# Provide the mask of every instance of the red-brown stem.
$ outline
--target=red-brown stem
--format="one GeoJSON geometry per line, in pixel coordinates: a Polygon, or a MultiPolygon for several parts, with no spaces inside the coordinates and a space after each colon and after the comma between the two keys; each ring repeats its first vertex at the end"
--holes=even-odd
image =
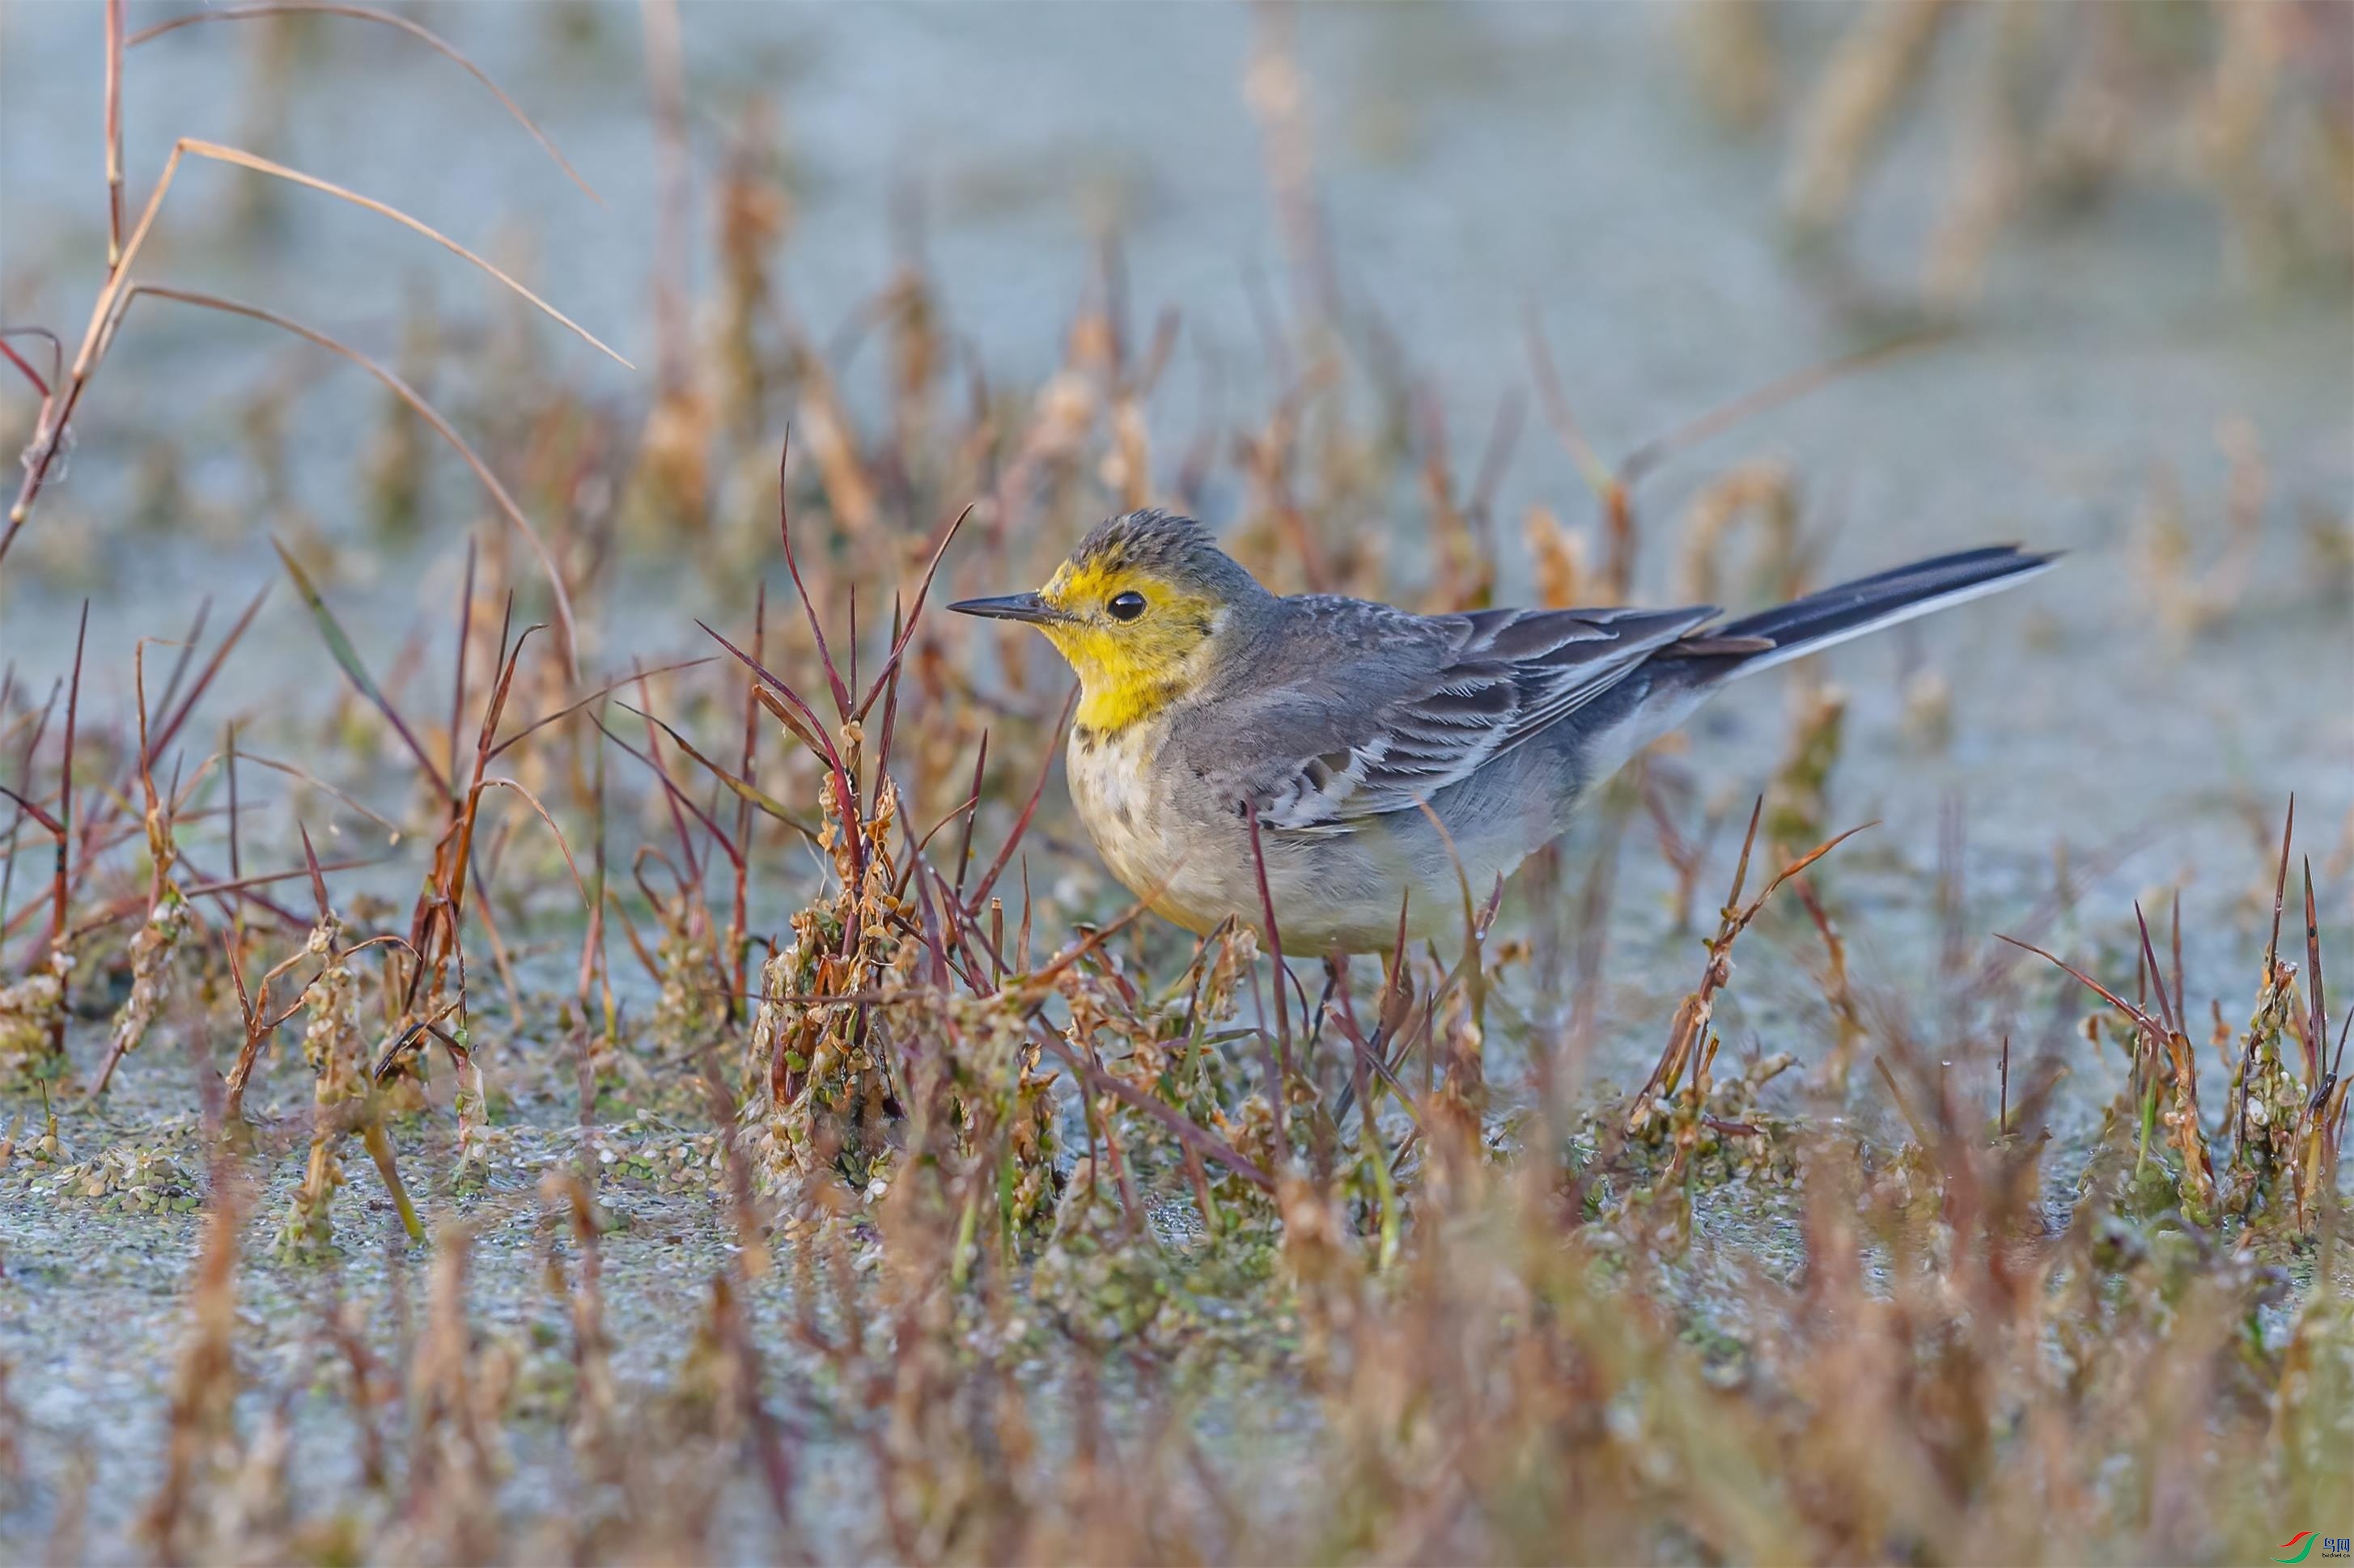
{"type": "Polygon", "coordinates": [[[1022,875],[1023,912],[1017,933],[1018,960],[1015,966],[1018,970],[1026,972],[1030,965],[1033,930],[1033,903],[1031,881],[1025,853],[1020,859],[1022,875]]]}
{"type": "Polygon", "coordinates": [[[539,730],[559,722],[610,696],[615,692],[643,678],[684,671],[714,662],[716,655],[703,658],[681,661],[638,672],[609,683],[556,711],[532,721],[493,746],[491,750],[492,760],[539,730]]]}
{"type": "Polygon", "coordinates": [[[5,334],[0,333],[0,358],[4,358],[29,382],[39,397],[46,401],[50,394],[50,383],[12,347],[7,344],[5,334]]]}
{"type": "MultiPolygon", "coordinates": [[[[914,887],[919,920],[916,934],[931,957],[930,983],[942,995],[949,993],[950,983],[950,959],[947,951],[930,890],[919,878],[914,887]]],[[[970,976],[965,975],[969,984],[979,991],[970,976]]]]}
{"type": "MultiPolygon", "coordinates": [[[[706,831],[732,864],[741,860],[741,851],[709,815],[669,775],[663,764],[630,745],[599,721],[601,732],[630,756],[649,767],[663,788],[683,844],[689,839],[684,821],[677,814],[681,808],[706,831]]],[[[684,874],[673,868],[680,882],[683,896],[687,885],[699,875],[699,868],[693,859],[689,846],[689,864],[684,874]]]]}
{"type": "MultiPolygon", "coordinates": [[[[880,731],[873,762],[869,798],[878,798],[883,786],[889,779],[889,762],[896,736],[900,680],[895,665],[881,682],[885,694],[880,731]]],[[[895,594],[893,612],[894,643],[897,642],[905,619],[900,595],[895,594]]],[[[856,680],[854,628],[855,622],[854,596],[852,616],[854,633],[851,680],[854,687],[856,680]]],[[[862,708],[860,717],[863,724],[864,712],[862,708]]]]}
{"type": "MultiPolygon", "coordinates": [[[[241,880],[239,809],[237,774],[236,726],[233,720],[226,727],[224,741],[224,758],[228,797],[229,870],[232,881],[241,880]]],[[[244,927],[242,906],[232,901],[230,912],[234,940],[231,949],[233,961],[241,961],[244,927]]]]}
{"type": "MultiPolygon", "coordinates": [[[[9,796],[19,802],[19,816],[10,830],[7,842],[11,852],[5,864],[0,864],[0,946],[5,946],[19,923],[40,906],[36,903],[12,918],[7,912],[15,869],[14,844],[24,817],[31,809],[26,801],[26,793],[31,790],[34,764],[64,685],[62,678],[53,682],[51,692],[33,726],[23,753],[18,772],[18,786],[9,796]]],[[[14,668],[12,663],[0,677],[0,693],[13,688],[14,668]]]]}
{"type": "Polygon", "coordinates": [[[843,822],[854,881],[863,878],[864,862],[863,835],[854,830],[860,820],[856,786],[824,726],[809,704],[792,688],[705,622],[697,621],[698,626],[757,674],[774,698],[763,697],[763,704],[828,764],[836,798],[837,811],[843,822]]]}
{"type": "Polygon", "coordinates": [[[2179,1025],[2187,1036],[2190,1019],[2182,947],[2180,910],[2180,890],[2179,885],[2173,890],[2171,903],[2171,968],[2172,986],[2178,1010],[2179,1025]]]}
{"type": "MultiPolygon", "coordinates": [[[[732,952],[736,1012],[739,1021],[748,1015],[748,882],[752,828],[750,799],[738,795],[735,837],[743,851],[734,862],[734,893],[728,941],[732,952]]],[[[748,674],[743,745],[738,774],[747,782],[753,778],[758,734],[757,681],[748,674]]],[[[766,592],[764,581],[757,590],[753,652],[756,660],[765,657],[765,618],[766,592]]]]}
{"type": "Polygon", "coordinates": [[[590,981],[601,974],[606,976],[607,1020],[610,1022],[610,977],[604,962],[604,908],[607,877],[605,752],[601,747],[592,747],[591,802],[594,828],[592,893],[579,964],[577,997],[583,1027],[581,1066],[585,1121],[593,1097],[589,1085],[586,1032],[590,981]]]}
{"type": "Polygon", "coordinates": [[[70,971],[57,961],[68,940],[70,888],[69,848],[72,833],[73,769],[80,687],[85,650],[89,603],[86,597],[81,607],[66,714],[56,841],[50,948],[58,987],[58,1004],[50,1024],[50,1046],[53,1056],[62,1061],[65,1050],[65,1023],[70,971]]]}
{"type": "Polygon", "coordinates": [[[879,695],[895,678],[921,619],[930,589],[946,552],[971,514],[970,504],[952,520],[931,554],[903,627],[896,630],[893,645],[885,662],[861,701],[855,715],[863,719],[879,695]]]}
{"type": "Polygon", "coordinates": [[[2271,983],[2277,963],[2279,932],[2285,902],[2285,892],[2294,823],[2296,799],[2293,791],[2289,797],[2285,821],[2277,872],[2272,925],[2265,955],[2264,980],[2266,985],[2271,983]]]}
{"type": "Polygon", "coordinates": [[[2327,1010],[2313,881],[2308,855],[2304,862],[2305,907],[2307,943],[2310,1018],[2305,1033],[2306,1086],[2309,1094],[2318,1094],[2321,1085],[2321,1054],[2327,1046],[2327,1010]]]}
{"type": "Polygon", "coordinates": [[[790,430],[780,447],[778,480],[778,490],[780,543],[785,562],[802,605],[836,708],[838,720],[847,721],[852,712],[849,691],[834,661],[822,629],[822,621],[800,573],[791,543],[786,470],[790,453],[790,430]]]}
{"type": "Polygon", "coordinates": [[[955,891],[960,902],[969,870],[974,831],[981,802],[990,736],[985,728],[979,744],[970,794],[970,804],[966,812],[958,855],[955,891]]]}
{"type": "Polygon", "coordinates": [[[194,685],[157,728],[150,755],[169,747],[215,679],[230,652],[238,644],[269,594],[270,584],[263,585],[207,661],[194,685]]]}
{"type": "MultiPolygon", "coordinates": [[[[170,861],[161,846],[168,841],[170,815],[155,787],[149,760],[149,731],[143,678],[143,652],[150,640],[142,638],[133,645],[134,691],[140,760],[138,769],[151,851],[151,878],[148,898],[148,915],[152,920],[170,884],[170,861]]],[[[129,1036],[117,1037],[89,1092],[94,1097],[105,1094],[112,1075],[131,1046],[129,1036]]]]}
{"type": "Polygon", "coordinates": [[[453,954],[460,965],[460,994],[454,1006],[464,1001],[464,960],[459,946],[472,853],[472,842],[492,743],[528,637],[542,625],[528,626],[508,644],[514,601],[511,593],[500,633],[499,677],[488,700],[478,736],[471,781],[464,795],[452,800],[452,820],[436,853],[436,885],[429,895],[436,901],[429,906],[420,901],[421,916],[412,927],[418,934],[415,969],[405,1005],[413,1006],[425,975],[430,970],[438,989],[453,954]]]}
{"type": "Polygon", "coordinates": [[[1164,1102],[1088,1063],[1042,1020],[1034,1020],[1033,1028],[1036,1037],[1092,1089],[1110,1095],[1160,1120],[1182,1143],[1222,1162],[1264,1191],[1274,1191],[1271,1176],[1246,1156],[1164,1102]]]}
{"type": "Polygon", "coordinates": [[[65,720],[61,769],[57,856],[53,889],[54,900],[51,941],[53,948],[63,941],[68,927],[69,879],[68,844],[73,830],[72,800],[79,695],[86,641],[89,601],[86,598],[81,607],[65,720]]]}
{"type": "MultiPolygon", "coordinates": [[[[209,658],[192,686],[170,715],[152,728],[149,740],[142,749],[141,767],[148,767],[171,745],[218,674],[228,656],[249,628],[270,590],[267,584],[248,606],[209,658]]],[[[92,848],[94,840],[117,820],[128,805],[126,797],[110,793],[98,800],[83,828],[84,852],[80,860],[84,872],[102,845],[92,848]]],[[[169,693],[159,707],[171,707],[169,693]]],[[[179,671],[176,663],[173,684],[177,685],[179,671]]]]}
{"type": "Polygon", "coordinates": [[[1275,1069],[1275,1081],[1269,1087],[1278,1158],[1288,1159],[1288,1088],[1291,1069],[1288,1000],[1285,993],[1286,969],[1280,938],[1265,867],[1257,814],[1252,803],[1246,801],[1239,810],[1246,823],[1264,920],[1275,969],[1274,988],[1278,1025],[1278,1050],[1268,1065],[1275,1069]]]}
{"type": "Polygon", "coordinates": [[[2008,1086],[2010,1061],[2010,1035],[2007,1031],[2002,1037],[1999,1062],[1999,1137],[2008,1137],[2008,1086]]]}
{"type": "MultiPolygon", "coordinates": [[[[184,896],[191,900],[202,897],[223,897],[252,888],[301,878],[308,880],[311,874],[307,867],[215,881],[192,882],[182,888],[184,896]]],[[[318,870],[322,874],[369,867],[382,863],[365,859],[349,859],[319,864],[318,870]]],[[[92,927],[86,921],[79,931],[86,931],[92,927]]]]}
{"type": "MultiPolygon", "coordinates": [[[[702,868],[697,857],[680,805],[684,793],[678,789],[660,758],[658,729],[651,716],[652,700],[649,684],[642,678],[638,683],[640,694],[648,710],[645,719],[648,747],[645,758],[657,773],[665,788],[668,807],[680,843],[687,878],[699,884],[702,868]]],[[[699,810],[696,815],[716,834],[716,827],[699,810]]]]}
{"type": "Polygon", "coordinates": [[[323,926],[331,916],[331,904],[323,878],[323,873],[316,856],[314,846],[305,825],[298,820],[298,828],[304,850],[305,868],[314,898],[314,904],[320,923],[323,926]]]}
{"type": "MultiPolygon", "coordinates": [[[[974,893],[971,902],[975,906],[986,899],[1024,835],[1040,801],[1066,727],[1076,707],[1080,688],[1075,683],[1066,697],[1051,736],[1039,771],[1027,801],[1007,840],[974,893]]],[[[1025,926],[1026,929],[1028,902],[1025,886],[1025,926]]]]}
{"type": "Polygon", "coordinates": [[[163,691],[154,706],[159,715],[171,710],[195,650],[200,645],[203,631],[208,620],[212,599],[207,594],[201,599],[189,628],[178,643],[172,668],[163,691]]]}
{"type": "Polygon", "coordinates": [[[2043,959],[2099,995],[2124,1014],[2141,1030],[2153,1036],[2160,1034],[2163,1026],[2142,1008],[2129,1002],[2081,970],[2042,948],[1998,932],[1994,934],[1998,939],[2043,959]]]}
{"type": "Polygon", "coordinates": [[[454,659],[453,688],[448,735],[448,772],[453,779],[458,772],[460,739],[466,689],[467,661],[476,570],[476,542],[471,535],[468,538],[454,659]]]}
{"type": "Polygon", "coordinates": [[[2168,1037],[2180,1031],[2175,1006],[2169,996],[2164,973],[2159,969],[2144,914],[2137,900],[2135,905],[2144,971],[2157,989],[2159,1018],[2168,1037]]]}

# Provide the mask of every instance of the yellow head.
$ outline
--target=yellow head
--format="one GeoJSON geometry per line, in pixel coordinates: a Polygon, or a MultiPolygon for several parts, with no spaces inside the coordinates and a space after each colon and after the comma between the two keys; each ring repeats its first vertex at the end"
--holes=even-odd
{"type": "Polygon", "coordinates": [[[1098,732],[1115,732],[1149,716],[1198,687],[1222,639],[1272,597],[1188,517],[1144,510],[1113,518],[1090,531],[1041,591],[960,602],[949,608],[963,613],[1036,623],[1077,673],[1083,689],[1076,722],[1098,732]]]}

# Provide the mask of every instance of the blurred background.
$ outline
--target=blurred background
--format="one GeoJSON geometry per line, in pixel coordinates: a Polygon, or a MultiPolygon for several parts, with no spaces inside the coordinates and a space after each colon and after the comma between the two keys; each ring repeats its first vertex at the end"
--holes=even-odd
{"type": "MultiPolygon", "coordinates": [[[[958,506],[1013,549],[949,562],[960,592],[1024,587],[1093,518],[1135,498],[1191,507],[1272,577],[1437,603],[1602,596],[1749,601],[1919,554],[2011,538],[2075,553],[2061,575],[1905,641],[1835,655],[1849,734],[1840,815],[1886,810],[1900,842],[1929,843],[1943,800],[1967,806],[1974,841],[2031,884],[2056,843],[2156,834],[2174,872],[2219,849],[2237,872],[2295,787],[2344,861],[2354,841],[2354,616],[2348,608],[2354,463],[2354,12],[2338,5],[1709,3],[1686,5],[392,5],[496,80],[578,172],[588,195],[460,63],[381,21],[223,5],[195,26],[138,37],[183,7],[134,5],[122,115],[133,217],[179,135],[238,147],[412,214],[499,264],[632,362],[615,364],[427,239],[344,201],[217,162],[185,160],[137,267],[141,278],[265,306],[397,368],[498,471],[578,577],[583,658],[600,668],[693,650],[695,614],[746,619],[754,575],[782,583],[773,517],[777,445],[790,424],[812,537],[884,535],[914,552],[958,506]],[[1682,430],[1631,487],[1636,533],[1617,555],[1597,476],[1682,430]],[[1894,347],[1717,427],[1690,423],[1794,374],[1894,347]],[[1491,565],[1449,563],[1458,531],[1491,565]]],[[[514,546],[458,455],[358,367],[263,323],[143,299],[89,386],[69,458],[0,569],[0,652],[46,684],[88,595],[95,689],[122,700],[132,640],[184,624],[203,595],[238,603],[277,571],[273,535],[307,559],[372,658],[448,609],[470,536],[494,553],[514,546]]],[[[0,316],[79,340],[106,253],[100,8],[17,2],[0,8],[0,316]]],[[[1763,689],[1702,747],[1719,793],[1746,796],[1805,715],[1763,689]]],[[[245,702],[318,646],[297,601],[281,592],[238,659],[245,702]]],[[[0,425],[25,440],[37,400],[10,375],[0,425]]]]}

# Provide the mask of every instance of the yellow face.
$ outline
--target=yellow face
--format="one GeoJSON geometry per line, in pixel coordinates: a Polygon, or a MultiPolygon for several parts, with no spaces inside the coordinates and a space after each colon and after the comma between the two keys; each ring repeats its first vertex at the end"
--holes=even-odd
{"type": "Polygon", "coordinates": [[[965,601],[949,607],[959,612],[1036,624],[1078,674],[1083,687],[1076,722],[1097,732],[1115,732],[1145,718],[1189,691],[1203,678],[1204,651],[1222,624],[1228,609],[1214,587],[1169,568],[1137,563],[1121,553],[1105,556],[1083,555],[1063,565],[1042,591],[965,601]]]}
{"type": "Polygon", "coordinates": [[[1219,627],[1223,610],[1217,600],[1201,588],[1126,563],[1066,562],[1037,597],[1054,614],[1038,624],[1079,677],[1083,687],[1076,722],[1099,731],[1116,731],[1148,716],[1191,689],[1202,676],[1195,657],[1219,627]]]}

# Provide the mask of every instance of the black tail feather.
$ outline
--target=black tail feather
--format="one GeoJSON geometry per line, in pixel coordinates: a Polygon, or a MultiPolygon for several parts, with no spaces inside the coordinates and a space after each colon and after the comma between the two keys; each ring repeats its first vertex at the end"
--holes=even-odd
{"type": "Polygon", "coordinates": [[[1773,609],[1706,630],[1708,639],[1764,639],[1773,647],[1755,652],[1723,655],[1726,674],[1751,673],[1953,603],[2005,588],[2049,567],[2057,556],[1999,545],[1924,560],[1830,588],[1773,609]]]}

